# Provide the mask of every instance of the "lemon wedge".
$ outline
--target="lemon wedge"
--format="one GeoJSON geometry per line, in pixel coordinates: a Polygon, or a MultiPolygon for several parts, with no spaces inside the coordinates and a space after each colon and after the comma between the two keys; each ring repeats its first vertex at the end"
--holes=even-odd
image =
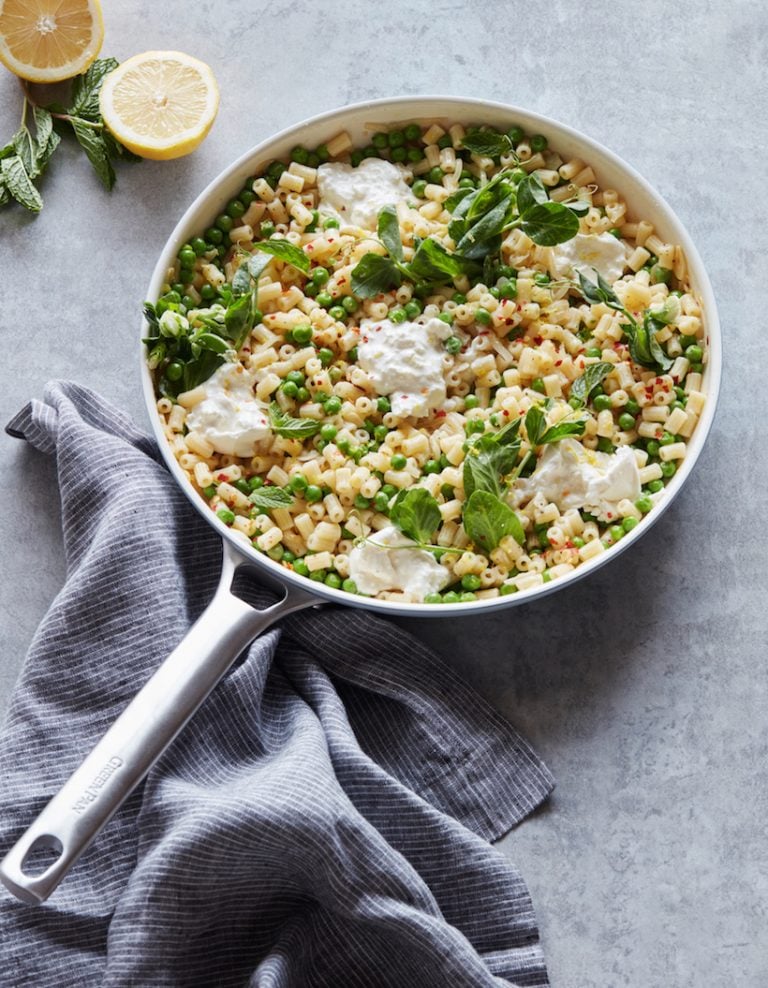
{"type": "Polygon", "coordinates": [[[164,160],[180,157],[193,151],[205,138],[215,118],[219,103],[219,90],[210,66],[180,51],[150,51],[130,58],[106,76],[100,94],[100,109],[104,122],[116,139],[134,153],[145,158],[164,160]]]}
{"type": "Polygon", "coordinates": [[[24,79],[38,83],[58,82],[83,72],[95,59],[102,45],[104,31],[100,0],[0,0],[0,60],[11,72],[24,79]]]}

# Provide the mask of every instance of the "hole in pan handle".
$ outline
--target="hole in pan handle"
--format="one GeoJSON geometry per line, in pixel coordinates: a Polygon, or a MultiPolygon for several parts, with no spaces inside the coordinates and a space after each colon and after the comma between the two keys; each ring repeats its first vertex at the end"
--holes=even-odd
{"type": "Polygon", "coordinates": [[[224,544],[222,576],[214,598],[174,651],[169,655],[39,816],[0,862],[0,880],[20,900],[34,905],[47,899],[81,855],[180,732],[240,653],[260,634],[289,613],[322,603],[318,598],[295,587],[282,587],[283,597],[265,610],[256,610],[231,592],[235,571],[248,562],[230,546],[224,544]]]}

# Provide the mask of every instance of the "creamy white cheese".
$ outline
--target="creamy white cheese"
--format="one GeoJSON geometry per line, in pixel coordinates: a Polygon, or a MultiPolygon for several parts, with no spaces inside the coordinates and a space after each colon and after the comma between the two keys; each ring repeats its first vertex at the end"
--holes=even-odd
{"type": "Polygon", "coordinates": [[[186,418],[187,427],[207,439],[217,452],[242,457],[253,457],[255,444],[270,435],[269,421],[263,404],[254,397],[252,388],[253,380],[240,363],[224,363],[202,386],[206,396],[190,410],[186,418]]]}
{"type": "Polygon", "coordinates": [[[393,412],[400,416],[424,417],[446,401],[446,383],[443,375],[445,351],[441,342],[452,334],[451,327],[441,320],[434,318],[423,324],[407,321],[397,324],[388,319],[378,320],[363,319],[360,323],[360,342],[358,346],[358,364],[369,375],[378,394],[389,396],[393,412]]]}
{"type": "Polygon", "coordinates": [[[627,258],[627,250],[622,241],[607,232],[597,235],[579,233],[570,240],[552,249],[550,255],[550,272],[556,278],[574,277],[580,272],[591,281],[595,280],[595,268],[608,283],[612,284],[624,274],[627,258]]]}
{"type": "Polygon", "coordinates": [[[334,217],[341,223],[357,226],[374,231],[377,227],[378,214],[385,205],[396,204],[411,198],[410,189],[404,179],[404,171],[399,166],[377,158],[366,158],[356,167],[342,163],[322,163],[317,170],[317,182],[319,193],[318,209],[320,213],[334,217]]]}
{"type": "Polygon", "coordinates": [[[613,455],[587,449],[575,440],[567,438],[559,442],[547,446],[531,476],[515,483],[515,492],[520,502],[540,493],[547,502],[554,502],[562,512],[573,508],[585,510],[605,520],[616,519],[618,503],[624,499],[637,500],[641,492],[639,472],[633,450],[628,446],[620,446],[613,455]]]}
{"type": "Polygon", "coordinates": [[[388,526],[371,536],[369,540],[354,547],[349,556],[350,576],[361,593],[373,595],[386,590],[404,592],[417,601],[423,600],[426,594],[439,592],[450,580],[450,573],[426,550],[413,547],[417,544],[405,536],[394,526],[388,526]]]}

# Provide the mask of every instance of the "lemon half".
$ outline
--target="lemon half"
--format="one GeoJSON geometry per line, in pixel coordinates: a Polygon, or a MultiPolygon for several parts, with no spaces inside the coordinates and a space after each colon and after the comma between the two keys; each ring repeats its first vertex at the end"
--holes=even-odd
{"type": "Polygon", "coordinates": [[[193,57],[177,51],[150,51],[130,58],[106,76],[100,94],[100,108],[105,124],[118,141],[140,157],[162,160],[180,157],[193,151],[203,140],[213,124],[219,106],[219,90],[210,66],[193,57]]]}
{"type": "Polygon", "coordinates": [[[24,79],[38,83],[50,83],[62,81],[83,72],[95,59],[102,45],[104,31],[100,0],[0,0],[0,60],[11,72],[24,79]]]}

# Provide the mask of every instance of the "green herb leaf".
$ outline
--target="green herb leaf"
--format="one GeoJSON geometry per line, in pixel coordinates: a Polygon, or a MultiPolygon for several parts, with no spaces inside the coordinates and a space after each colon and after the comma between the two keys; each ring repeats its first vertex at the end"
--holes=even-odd
{"type": "Polygon", "coordinates": [[[464,461],[463,472],[464,493],[469,496],[476,490],[486,491],[500,497],[503,490],[503,478],[513,470],[519,451],[519,443],[511,442],[499,442],[499,436],[483,435],[468,450],[464,461]]]}
{"type": "Polygon", "coordinates": [[[204,350],[197,358],[187,361],[184,366],[184,373],[180,382],[177,382],[176,394],[193,389],[208,380],[224,361],[223,357],[208,350],[204,350]]]}
{"type": "Polygon", "coordinates": [[[91,120],[96,120],[100,118],[99,99],[99,94],[105,76],[119,66],[118,60],[112,58],[96,59],[89,67],[86,72],[76,77],[73,82],[71,97],[71,105],[68,112],[72,115],[82,117],[91,120]]]}
{"type": "Polygon", "coordinates": [[[532,406],[528,411],[525,417],[525,428],[527,437],[529,444],[533,447],[537,446],[540,438],[546,430],[546,418],[542,409],[538,406],[532,406]]]}
{"type": "Polygon", "coordinates": [[[234,348],[239,350],[253,327],[254,313],[255,308],[251,292],[236,296],[226,309],[224,317],[224,330],[228,338],[233,341],[234,348]]]}
{"type": "Polygon", "coordinates": [[[571,240],[579,231],[579,224],[578,217],[568,208],[557,202],[548,201],[543,203],[538,203],[522,213],[520,226],[524,233],[536,244],[542,246],[552,246],[571,240]]]}
{"type": "Polygon", "coordinates": [[[402,280],[401,274],[391,259],[372,253],[366,253],[351,273],[351,285],[353,293],[358,297],[363,299],[372,297],[387,291],[392,288],[399,287],[402,280]]]}
{"type": "Polygon", "coordinates": [[[403,252],[400,231],[396,208],[392,205],[386,205],[380,212],[378,218],[378,238],[386,248],[390,256],[397,261],[403,261],[403,252]]]}
{"type": "Polygon", "coordinates": [[[490,131],[482,131],[466,135],[462,140],[462,147],[470,152],[481,156],[494,158],[507,153],[513,149],[512,140],[505,134],[497,134],[490,131]]]}
{"type": "Polygon", "coordinates": [[[431,238],[426,238],[419,245],[408,267],[409,272],[415,280],[424,281],[443,281],[457,277],[464,273],[466,267],[462,260],[451,254],[437,241],[431,238]]]}
{"type": "Polygon", "coordinates": [[[437,501],[425,488],[412,488],[398,494],[390,510],[390,520],[407,536],[417,542],[422,543],[429,542],[431,536],[441,523],[442,518],[437,501]]]}
{"type": "Polygon", "coordinates": [[[590,203],[584,200],[574,199],[567,200],[562,203],[577,216],[581,217],[587,214],[590,208],[590,203]]]}
{"type": "Polygon", "coordinates": [[[1,173],[0,174],[0,207],[8,202],[9,202],[11,197],[6,186],[1,173]]]}
{"type": "Polygon", "coordinates": [[[664,325],[669,325],[675,322],[681,314],[681,306],[679,297],[674,295],[669,295],[665,300],[663,304],[650,307],[647,311],[649,316],[657,323],[664,325]]]}
{"type": "Polygon", "coordinates": [[[146,300],[143,306],[144,317],[149,326],[149,334],[150,338],[156,338],[160,336],[159,319],[156,313],[154,305],[146,300]]]}
{"type": "Polygon", "coordinates": [[[292,495],[280,487],[276,487],[264,486],[252,492],[249,496],[249,500],[257,509],[268,512],[276,508],[287,507],[293,503],[294,499],[292,495]]]}
{"type": "Polygon", "coordinates": [[[33,184],[27,172],[21,159],[17,154],[1,159],[0,164],[3,180],[9,194],[23,206],[33,212],[39,212],[43,204],[39,193],[33,184]]]}
{"type": "Polygon", "coordinates": [[[570,397],[577,399],[583,406],[587,403],[592,392],[604,379],[613,369],[613,364],[606,362],[598,362],[587,367],[582,375],[573,382],[570,392],[570,397]]]}
{"type": "Polygon", "coordinates": [[[271,262],[270,256],[265,257],[258,254],[251,254],[246,262],[248,272],[253,279],[257,282],[261,275],[271,262]]]}
{"type": "Polygon", "coordinates": [[[525,535],[522,525],[516,513],[498,497],[486,490],[475,490],[470,496],[465,504],[463,515],[463,524],[468,536],[480,550],[487,554],[497,547],[504,538],[511,536],[520,544],[524,543],[525,535]]]}
{"type": "Polygon", "coordinates": [[[233,294],[240,295],[251,292],[251,275],[247,264],[241,264],[233,276],[231,283],[233,294]]]}
{"type": "Polygon", "coordinates": [[[650,311],[646,311],[642,325],[638,324],[623,327],[625,332],[629,339],[630,356],[635,363],[654,369],[658,368],[663,372],[669,369],[673,362],[667,355],[655,338],[655,334],[663,327],[664,323],[656,322],[650,311]]]}
{"type": "Polygon", "coordinates": [[[491,209],[502,199],[514,192],[514,188],[507,180],[510,173],[506,170],[498,173],[493,178],[466,200],[466,209],[461,211],[465,203],[461,203],[454,215],[463,214],[470,225],[491,209]]]}
{"type": "Polygon", "coordinates": [[[286,240],[278,239],[272,239],[254,243],[254,249],[271,255],[283,261],[292,265],[305,273],[309,272],[310,260],[303,250],[286,240]]]}
{"type": "Polygon", "coordinates": [[[459,188],[446,199],[444,203],[444,207],[448,212],[453,213],[458,205],[469,196],[474,194],[475,190],[468,188],[459,188]]]}
{"type": "Polygon", "coordinates": [[[283,438],[298,438],[303,439],[315,435],[321,427],[321,423],[315,419],[307,418],[295,418],[284,412],[276,402],[272,402],[269,407],[269,415],[272,431],[283,438]]]}
{"type": "Polygon", "coordinates": [[[501,197],[495,205],[485,213],[468,229],[466,233],[456,245],[456,252],[466,257],[486,256],[493,241],[504,229],[510,207],[513,202],[513,196],[511,192],[505,196],[501,197]],[[476,248],[482,249],[482,245],[487,245],[488,249],[478,255],[476,248]]]}
{"type": "Polygon", "coordinates": [[[76,138],[84,150],[98,176],[107,190],[111,190],[116,178],[115,173],[109,158],[105,141],[100,131],[95,129],[82,120],[74,117],[71,122],[76,138]]]}
{"type": "Polygon", "coordinates": [[[48,137],[44,150],[38,149],[37,156],[37,161],[39,172],[42,173],[45,169],[52,155],[61,142],[61,137],[56,131],[52,131],[48,137]]]}
{"type": "Polygon", "coordinates": [[[580,436],[584,434],[586,423],[585,419],[584,420],[574,421],[561,422],[547,430],[539,438],[538,445],[543,445],[559,441],[570,436],[580,436]]]}
{"type": "Polygon", "coordinates": [[[548,202],[548,194],[543,184],[537,175],[531,174],[521,181],[517,187],[517,200],[518,212],[522,214],[535,205],[548,202]]]}
{"type": "Polygon", "coordinates": [[[29,130],[24,126],[17,131],[12,140],[13,145],[30,179],[34,179],[39,173],[39,168],[37,158],[37,151],[35,143],[29,130]]]}
{"type": "Polygon", "coordinates": [[[53,131],[53,120],[51,115],[45,108],[35,105],[33,108],[33,118],[35,123],[36,137],[36,149],[38,155],[44,153],[47,147],[53,131]]]}
{"type": "Polygon", "coordinates": [[[214,333],[205,332],[194,335],[193,342],[202,350],[207,350],[222,355],[231,349],[230,345],[220,336],[214,333]]]}
{"type": "Polygon", "coordinates": [[[595,268],[596,282],[591,282],[580,270],[577,274],[581,293],[587,301],[593,304],[603,303],[613,307],[621,309],[621,304],[619,299],[611,287],[603,278],[595,268]]]}

